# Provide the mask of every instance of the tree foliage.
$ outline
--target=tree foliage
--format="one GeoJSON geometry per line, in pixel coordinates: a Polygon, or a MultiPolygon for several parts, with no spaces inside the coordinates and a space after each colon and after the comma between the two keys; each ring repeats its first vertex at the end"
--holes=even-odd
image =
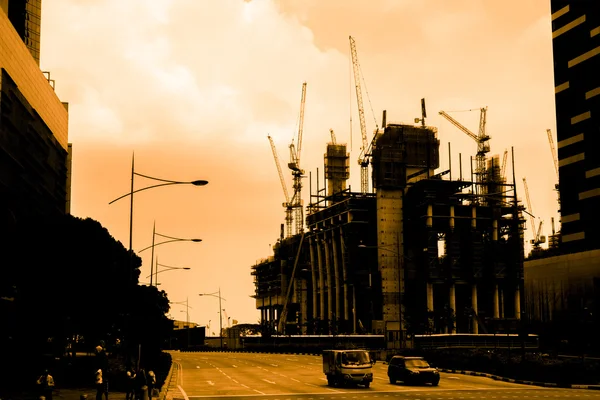
{"type": "Polygon", "coordinates": [[[49,351],[48,343],[52,343],[53,350],[62,349],[67,339],[77,335],[83,336],[87,345],[93,347],[102,339],[108,344],[125,340],[128,344],[146,343],[159,346],[161,340],[157,336],[161,329],[152,329],[152,324],[157,327],[165,323],[169,305],[167,295],[153,287],[138,286],[139,270],[142,260],[136,255],[131,253],[98,222],[89,218],[83,219],[67,215],[58,217],[19,223],[8,237],[3,237],[2,243],[7,244],[4,264],[0,271],[0,296],[6,299],[0,311],[4,320],[11,322],[0,339],[4,345],[17,343],[21,349],[28,349],[35,352],[49,351]]]}

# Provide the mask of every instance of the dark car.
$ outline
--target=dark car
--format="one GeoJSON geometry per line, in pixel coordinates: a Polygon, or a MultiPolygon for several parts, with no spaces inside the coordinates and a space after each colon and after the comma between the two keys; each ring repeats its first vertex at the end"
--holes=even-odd
{"type": "Polygon", "coordinates": [[[407,384],[424,384],[429,383],[433,386],[438,386],[440,379],[438,368],[431,367],[423,357],[415,357],[395,356],[389,361],[388,370],[388,376],[391,384],[395,384],[397,381],[401,381],[407,384]]]}

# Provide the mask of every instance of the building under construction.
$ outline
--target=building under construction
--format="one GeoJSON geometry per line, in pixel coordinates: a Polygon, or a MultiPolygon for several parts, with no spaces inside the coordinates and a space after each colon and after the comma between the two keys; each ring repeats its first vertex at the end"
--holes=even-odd
{"type": "Polygon", "coordinates": [[[484,158],[478,151],[477,167],[463,178],[461,164],[457,175],[452,169],[438,172],[440,145],[435,128],[426,126],[388,124],[375,135],[367,158],[372,169],[371,180],[372,190],[352,192],[347,185],[349,174],[349,158],[345,145],[333,143],[327,145],[321,182],[317,171],[316,190],[310,176],[310,201],[306,209],[306,230],[302,233],[280,238],[274,247],[272,256],[252,266],[256,289],[256,307],[261,310],[261,323],[275,334],[385,334],[388,350],[409,347],[411,335],[426,333],[491,333],[510,330],[521,315],[523,279],[523,226],[522,209],[517,200],[514,178],[508,184],[502,174],[498,157],[484,158]]]}

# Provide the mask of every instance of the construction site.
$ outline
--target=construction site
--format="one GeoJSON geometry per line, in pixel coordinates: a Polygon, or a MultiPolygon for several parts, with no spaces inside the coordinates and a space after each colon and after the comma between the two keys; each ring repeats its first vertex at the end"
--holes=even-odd
{"type": "Polygon", "coordinates": [[[411,348],[414,335],[440,333],[517,333],[524,306],[523,279],[525,209],[517,197],[514,172],[509,178],[505,174],[507,162],[514,163],[514,155],[506,150],[502,156],[490,154],[490,138],[486,133],[486,107],[480,108],[480,123],[474,133],[445,111],[438,112],[457,129],[474,140],[477,150],[471,155],[459,156],[459,164],[440,171],[440,142],[436,127],[427,126],[425,99],[421,100],[421,116],[412,124],[387,123],[386,111],[370,139],[366,128],[355,42],[350,37],[362,145],[358,161],[361,177],[360,191],[352,191],[348,183],[350,176],[350,158],[346,144],[338,143],[334,131],[330,129],[331,141],[324,144],[324,168],[307,176],[300,163],[306,83],[302,85],[299,132],[290,146],[289,168],[293,181],[293,194],[288,196],[283,173],[273,140],[269,138],[285,197],[285,219],[272,254],[251,267],[255,285],[256,308],[261,311],[261,323],[273,335],[324,335],[373,334],[384,335],[387,349],[411,348]],[[303,180],[308,182],[308,196],[302,197],[303,180]]]}

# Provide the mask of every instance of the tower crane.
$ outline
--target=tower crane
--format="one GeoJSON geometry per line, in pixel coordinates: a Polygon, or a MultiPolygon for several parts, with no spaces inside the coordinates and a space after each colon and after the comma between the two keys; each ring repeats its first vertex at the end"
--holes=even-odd
{"type": "Polygon", "coordinates": [[[303,216],[303,207],[301,194],[302,182],[302,178],[304,175],[304,170],[301,169],[300,164],[300,160],[302,140],[306,91],[306,81],[302,85],[301,103],[300,110],[297,144],[297,148],[294,144],[294,139],[289,147],[290,151],[290,161],[288,164],[288,168],[292,170],[294,194],[291,201],[291,205],[294,210],[295,228],[295,233],[300,234],[303,230],[304,223],[303,216]]]}
{"type": "Polygon", "coordinates": [[[285,202],[282,204],[285,209],[285,213],[286,237],[292,236],[293,214],[293,209],[288,192],[285,181],[279,161],[275,145],[270,135],[268,135],[268,139],[270,143],[273,155],[278,172],[280,180],[283,190],[285,198],[285,202]]]}
{"type": "Polygon", "coordinates": [[[485,132],[486,124],[486,117],[487,107],[480,108],[480,116],[479,131],[477,135],[476,135],[453,118],[444,111],[440,111],[439,113],[456,127],[465,133],[477,142],[476,167],[475,171],[476,177],[476,187],[478,194],[485,194],[484,188],[484,184],[486,169],[486,155],[490,150],[489,142],[490,138],[485,132]]]}
{"type": "Polygon", "coordinates": [[[353,65],[354,80],[356,92],[362,142],[361,150],[359,155],[358,162],[361,168],[361,192],[364,194],[368,192],[368,168],[369,162],[368,147],[369,145],[367,137],[366,127],[360,80],[360,69],[354,37],[349,36],[352,61],[353,65]]]}
{"type": "Polygon", "coordinates": [[[557,180],[559,177],[559,168],[556,150],[555,147],[551,131],[551,129],[547,129],[547,134],[554,163],[556,175],[557,175],[557,180]]]}
{"type": "Polygon", "coordinates": [[[527,207],[529,211],[528,213],[530,217],[530,224],[532,229],[533,237],[530,242],[533,246],[532,252],[540,250],[540,244],[545,243],[545,236],[541,235],[542,230],[543,222],[544,221],[540,220],[539,226],[536,231],[535,221],[535,217],[532,213],[532,208],[531,206],[529,192],[526,180],[526,178],[523,178],[523,183],[526,196],[527,207]]]}
{"type": "Polygon", "coordinates": [[[508,150],[505,150],[503,156],[503,158],[501,166],[501,179],[505,177],[507,162],[508,150]]]}
{"type": "Polygon", "coordinates": [[[335,145],[336,143],[336,137],[334,132],[333,129],[330,129],[330,132],[332,143],[333,144],[335,145]]]}

